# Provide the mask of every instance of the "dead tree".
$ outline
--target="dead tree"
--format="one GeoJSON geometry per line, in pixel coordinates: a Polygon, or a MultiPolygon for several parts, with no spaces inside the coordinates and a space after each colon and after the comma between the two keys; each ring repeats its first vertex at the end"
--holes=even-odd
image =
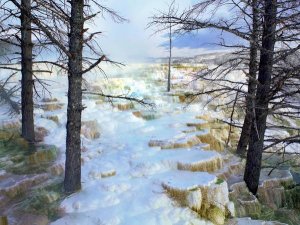
{"type": "Polygon", "coordinates": [[[252,31],[250,37],[250,52],[249,61],[248,88],[248,92],[246,96],[246,112],[241,133],[237,147],[236,153],[243,156],[246,152],[249,141],[252,121],[254,116],[255,104],[254,97],[255,99],[256,88],[257,70],[258,66],[257,63],[257,59],[259,48],[258,46],[259,42],[259,32],[260,28],[259,13],[259,0],[253,0],[250,2],[252,10],[252,31]]]}
{"type": "Polygon", "coordinates": [[[298,144],[300,139],[300,130],[294,123],[300,116],[299,98],[300,88],[299,78],[300,66],[300,60],[299,53],[300,47],[299,22],[300,16],[299,12],[300,8],[300,1],[276,0],[264,0],[265,12],[265,22],[261,52],[259,71],[258,87],[256,95],[256,107],[255,112],[256,116],[251,129],[251,135],[244,178],[250,190],[254,193],[256,193],[259,181],[259,175],[261,167],[261,158],[264,150],[271,149],[276,152],[278,151],[285,155],[284,149],[292,144],[298,144]],[[288,131],[289,136],[266,134],[265,129],[269,131],[277,130],[277,133],[283,133],[288,131]],[[279,145],[284,145],[277,151],[279,145]],[[281,121],[274,120],[279,117],[281,121]],[[292,124],[288,123],[292,120],[292,124]]]}
{"type": "MultiPolygon", "coordinates": [[[[168,67],[167,84],[167,92],[170,92],[171,88],[171,71],[172,55],[172,24],[170,21],[169,26],[169,52],[168,67]]],[[[167,13],[171,14],[175,9],[174,4],[174,0],[169,6],[169,12],[167,13]]]]}
{"type": "MultiPolygon", "coordinates": [[[[40,97],[40,94],[37,90],[37,85],[41,85],[43,92],[49,92],[44,81],[38,78],[39,73],[51,73],[50,69],[40,69],[35,58],[37,54],[42,54],[42,52],[48,48],[48,43],[44,38],[38,27],[34,25],[31,20],[31,15],[34,10],[34,2],[30,0],[25,0],[18,3],[20,7],[16,7],[9,1],[5,1],[0,7],[1,12],[0,16],[1,24],[0,41],[6,45],[6,50],[1,57],[0,69],[5,70],[9,70],[13,72],[13,76],[19,76],[21,73],[20,91],[21,89],[21,114],[22,118],[21,129],[21,134],[28,142],[32,143],[35,141],[34,122],[34,97],[40,97]]],[[[18,84],[11,89],[15,91],[13,92],[19,91],[18,84]]],[[[13,93],[9,90],[10,95],[13,93]]],[[[17,104],[18,102],[13,101],[17,104]]]]}
{"type": "MultiPolygon", "coordinates": [[[[190,32],[202,29],[213,29],[228,32],[247,41],[249,45],[242,45],[238,44],[228,45],[221,43],[222,46],[239,48],[240,52],[232,53],[232,58],[218,64],[215,68],[200,72],[197,77],[212,85],[205,90],[192,94],[192,97],[204,94],[213,94],[217,97],[226,95],[234,97],[236,92],[241,92],[246,98],[246,115],[244,127],[245,132],[241,135],[247,138],[250,133],[249,149],[245,174],[245,180],[251,192],[256,193],[261,167],[261,162],[263,151],[269,149],[276,150],[280,145],[289,146],[300,141],[300,129],[292,125],[283,125],[275,120],[276,116],[285,120],[294,120],[300,118],[299,105],[299,69],[300,59],[299,55],[300,45],[299,23],[300,17],[299,11],[300,1],[279,0],[238,2],[222,0],[203,1],[182,13],[170,15],[164,13],[153,18],[152,24],[158,24],[160,29],[166,29],[170,20],[179,32],[190,32]],[[236,6],[240,14],[236,13],[242,20],[235,18],[229,20],[223,19],[219,20],[213,15],[208,18],[204,16],[207,8],[214,12],[218,10],[219,5],[227,4],[236,6]],[[238,80],[231,80],[226,76],[235,70],[245,70],[244,63],[248,62],[249,72],[245,71],[249,83],[238,80]],[[288,137],[268,134],[275,129],[291,133],[288,137]],[[247,92],[240,87],[248,84],[247,92]],[[259,57],[260,64],[257,64],[254,59],[259,57]],[[258,70],[259,78],[255,79],[256,75],[258,70]],[[249,125],[251,123],[251,129],[249,134],[249,125]],[[248,112],[252,113],[247,119],[248,112]],[[233,56],[238,53],[238,57],[233,56]],[[249,118],[252,120],[249,124],[249,118]],[[217,7],[213,7],[215,3],[217,7]]],[[[241,137],[239,148],[242,154],[248,143],[241,137]]],[[[229,99],[229,104],[235,107],[235,101],[229,99]]],[[[235,122],[233,126],[241,127],[235,122]]],[[[237,101],[240,101],[240,97],[236,97],[237,101]]]]}
{"type": "Polygon", "coordinates": [[[84,12],[83,14],[84,6],[84,0],[75,0],[71,2],[70,30],[69,37],[69,52],[70,56],[68,60],[68,81],[69,85],[68,92],[67,124],[66,149],[66,155],[65,174],[64,187],[66,192],[73,192],[81,189],[81,140],[80,136],[81,128],[81,114],[83,109],[82,102],[82,81],[83,63],[82,59],[83,41],[84,12]]]}
{"type": "Polygon", "coordinates": [[[166,29],[167,22],[170,22],[176,31],[181,33],[197,31],[203,29],[211,29],[232,34],[248,43],[247,45],[226,45],[226,43],[219,44],[224,47],[238,49],[239,50],[232,54],[226,62],[223,62],[216,67],[206,72],[201,72],[196,79],[201,79],[212,82],[219,88],[212,88],[195,95],[218,92],[217,95],[230,95],[235,96],[235,91],[240,90],[240,95],[245,95],[245,103],[242,101],[240,96],[238,96],[239,106],[245,105],[245,116],[241,134],[237,148],[237,153],[243,155],[246,151],[248,145],[253,112],[255,107],[254,100],[256,87],[257,67],[257,58],[260,48],[261,18],[261,14],[260,10],[261,6],[260,1],[254,0],[236,2],[229,0],[210,0],[208,1],[201,1],[182,13],[179,13],[174,10],[167,13],[161,13],[153,18],[151,25],[157,25],[161,30],[166,29]],[[248,80],[248,83],[235,82],[226,78],[228,72],[235,70],[243,70],[248,80]],[[228,19],[220,19],[215,15],[222,6],[227,4],[236,10],[231,13],[238,16],[228,19]],[[247,92],[243,92],[242,86],[247,86],[247,92]],[[212,15],[207,20],[204,16],[208,14],[212,15]],[[236,88],[232,88],[235,84],[236,88]]]}
{"type": "Polygon", "coordinates": [[[172,52],[172,27],[170,23],[169,34],[169,56],[168,71],[168,75],[167,79],[168,79],[167,87],[167,91],[170,92],[171,88],[171,68],[172,52]]]}
{"type": "MultiPolygon", "coordinates": [[[[13,9],[6,5],[8,3],[6,2],[0,6],[4,13],[1,17],[1,22],[2,22],[0,38],[1,41],[9,45],[13,45],[19,47],[21,51],[20,53],[21,57],[21,67],[20,71],[22,76],[21,81],[21,107],[22,121],[21,136],[25,139],[32,144],[35,140],[33,110],[33,87],[34,83],[33,74],[33,53],[32,30],[32,26],[30,17],[31,11],[31,0],[22,0],[20,4],[23,10],[19,10],[13,9]],[[9,25],[5,26],[2,24],[8,23],[9,20],[16,21],[19,25],[9,25]],[[15,38],[13,41],[11,37],[15,38]]],[[[2,70],[3,69],[19,70],[13,66],[11,60],[7,60],[7,63],[1,66],[2,70]]]]}
{"type": "Polygon", "coordinates": [[[22,8],[21,13],[21,59],[21,67],[22,73],[21,88],[22,122],[22,137],[26,139],[28,142],[33,143],[35,140],[34,125],[33,102],[33,57],[32,52],[33,50],[31,21],[30,17],[31,7],[31,0],[22,0],[21,3],[22,8]],[[30,14],[28,15],[24,14],[24,10],[30,14]]]}
{"type": "Polygon", "coordinates": [[[244,179],[249,189],[252,193],[256,194],[259,183],[260,173],[261,169],[261,165],[264,143],[264,139],[267,119],[269,107],[269,92],[271,88],[271,83],[273,71],[274,55],[274,49],[276,41],[277,7],[277,0],[265,0],[264,3],[265,10],[264,13],[264,24],[263,29],[262,44],[259,67],[258,82],[256,96],[255,114],[255,118],[252,123],[250,137],[249,148],[247,154],[246,169],[245,167],[244,179]]]}
{"type": "MultiPolygon", "coordinates": [[[[90,33],[84,28],[84,24],[101,14],[108,13],[115,21],[120,22],[124,20],[112,10],[97,3],[97,1],[72,0],[68,3],[60,0],[34,0],[37,6],[35,13],[31,15],[31,21],[36,25],[47,39],[57,50],[60,54],[60,61],[54,64],[67,72],[68,76],[68,97],[67,120],[66,154],[65,173],[64,185],[66,193],[72,193],[81,189],[81,141],[80,137],[81,127],[81,114],[84,107],[82,104],[82,87],[83,75],[94,69],[101,69],[99,66],[102,61],[112,62],[105,57],[96,41],[95,37],[102,32],[96,32],[90,33]],[[84,47],[89,52],[89,56],[83,56],[83,51],[84,47]],[[40,18],[41,14],[45,16],[42,21],[40,18]],[[99,12],[93,12],[97,8],[99,12]]],[[[10,0],[20,9],[25,9],[15,0],[10,0]]],[[[30,16],[29,12],[26,9],[26,16],[30,16]]]]}

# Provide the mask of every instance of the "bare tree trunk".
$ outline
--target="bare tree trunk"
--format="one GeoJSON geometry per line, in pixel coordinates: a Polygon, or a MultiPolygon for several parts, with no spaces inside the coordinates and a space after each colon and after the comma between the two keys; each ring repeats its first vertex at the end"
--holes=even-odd
{"type": "Polygon", "coordinates": [[[169,62],[168,67],[169,65],[168,70],[168,80],[167,91],[170,92],[171,88],[171,66],[172,50],[172,28],[170,23],[169,34],[169,62]]]}
{"type": "Polygon", "coordinates": [[[276,28],[277,0],[264,0],[265,7],[264,16],[264,24],[262,40],[262,46],[259,66],[258,83],[256,98],[256,104],[255,111],[256,117],[252,122],[250,138],[245,171],[244,175],[244,179],[250,191],[254,194],[256,194],[258,188],[261,168],[262,152],[263,154],[264,137],[268,112],[268,107],[270,90],[272,74],[273,70],[273,64],[274,48],[276,40],[275,34],[276,28]]]}
{"type": "Polygon", "coordinates": [[[71,8],[70,28],[71,28],[69,36],[69,51],[71,56],[68,63],[69,69],[68,80],[69,78],[68,98],[67,121],[66,155],[65,174],[64,186],[66,192],[71,193],[81,189],[81,141],[80,137],[81,123],[81,114],[83,109],[82,102],[82,62],[83,40],[83,31],[84,19],[83,14],[84,0],[71,0],[71,8]]]}
{"type": "Polygon", "coordinates": [[[252,17],[253,15],[252,22],[253,22],[252,27],[252,31],[250,43],[250,54],[249,71],[248,92],[246,98],[246,112],[240,138],[238,143],[237,150],[237,154],[242,155],[246,154],[247,147],[249,143],[251,128],[251,126],[254,114],[254,102],[256,87],[257,60],[258,50],[259,21],[258,16],[259,16],[258,1],[256,0],[252,0],[252,17]]]}
{"type": "Polygon", "coordinates": [[[32,53],[33,45],[32,40],[31,19],[26,15],[30,14],[31,10],[31,0],[22,0],[21,3],[22,8],[21,13],[21,55],[22,59],[21,60],[22,68],[21,93],[22,115],[22,137],[31,143],[35,141],[34,127],[33,108],[33,70],[32,53]],[[26,11],[27,13],[23,12],[26,11]]]}

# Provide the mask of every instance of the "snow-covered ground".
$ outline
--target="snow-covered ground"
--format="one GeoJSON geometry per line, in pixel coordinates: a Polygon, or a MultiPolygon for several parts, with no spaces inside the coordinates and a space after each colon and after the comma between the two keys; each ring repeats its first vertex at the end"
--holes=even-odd
{"type": "MultiPolygon", "coordinates": [[[[181,138],[188,134],[181,133],[186,128],[186,123],[196,121],[195,116],[204,113],[204,107],[199,104],[192,105],[186,109],[184,105],[172,101],[172,96],[166,96],[164,83],[157,85],[153,84],[154,79],[163,78],[163,72],[159,69],[154,67],[146,70],[136,65],[117,71],[110,71],[106,74],[120,78],[103,79],[102,75],[91,75],[87,80],[94,86],[102,86],[104,82],[106,90],[117,90],[122,93],[122,86],[130,87],[130,93],[134,93],[135,97],[150,96],[150,101],[156,103],[156,109],[149,109],[136,105],[137,109],[126,111],[121,111],[107,103],[103,104],[96,104],[94,98],[84,99],[84,104],[87,108],[83,112],[82,121],[96,121],[100,132],[100,138],[92,140],[82,137],[82,145],[85,149],[82,153],[82,190],[65,199],[60,206],[66,213],[64,217],[52,223],[53,225],[78,224],[121,224],[125,225],[142,224],[163,224],[213,224],[200,218],[197,214],[188,208],[179,206],[171,199],[167,195],[162,187],[162,182],[173,176],[177,169],[175,163],[176,153],[172,151],[162,151],[157,147],[148,147],[149,140],[167,140],[175,138],[181,138]],[[157,115],[157,119],[151,120],[145,120],[137,117],[131,113],[138,110],[157,115]],[[101,174],[111,174],[115,174],[114,176],[102,178],[101,174]],[[115,88],[106,88],[117,80],[115,88]]],[[[50,81],[51,98],[57,98],[59,102],[64,104],[63,108],[53,111],[35,110],[35,122],[37,127],[43,127],[51,132],[45,139],[46,144],[53,144],[59,147],[63,154],[65,150],[65,134],[67,93],[67,79],[63,76],[52,75],[44,78],[50,81]],[[43,117],[58,116],[59,124],[43,117]]],[[[216,180],[215,176],[203,172],[200,180],[191,176],[186,178],[188,182],[206,185],[216,180]]],[[[202,151],[198,150],[198,159],[212,157],[217,153],[202,151]]],[[[185,161],[191,161],[195,156],[195,152],[189,156],[185,157],[185,161]]],[[[184,78],[184,74],[174,71],[178,79],[184,78]]],[[[64,153],[59,161],[64,162],[64,153]]],[[[184,155],[180,153],[179,158],[184,155]]]]}
{"type": "MultiPolygon", "coordinates": [[[[159,118],[152,120],[145,120],[132,114],[132,110],[128,111],[121,111],[113,107],[109,103],[96,105],[93,98],[84,100],[84,105],[88,107],[83,112],[82,121],[97,121],[101,135],[99,139],[89,140],[83,137],[82,144],[86,150],[82,153],[83,162],[82,169],[82,190],[65,199],[60,206],[67,212],[64,217],[52,223],[53,225],[78,224],[126,224],[130,225],[137,224],[164,224],[213,224],[207,221],[200,219],[196,213],[187,208],[177,206],[166,194],[161,184],[169,173],[176,171],[176,167],[170,162],[176,157],[172,151],[164,152],[157,148],[149,147],[148,142],[153,139],[166,139],[179,138],[185,135],[182,131],[187,128],[185,123],[195,121],[195,116],[203,113],[203,107],[198,104],[185,109],[178,103],[172,103],[171,97],[164,92],[165,86],[156,86],[147,82],[150,76],[152,80],[162,75],[162,71],[155,69],[139,74],[139,67],[126,69],[119,75],[123,77],[121,85],[130,86],[132,92],[138,97],[145,96],[150,96],[150,101],[156,102],[156,108],[153,114],[159,114],[159,118]],[[115,171],[115,176],[101,178],[101,174],[115,171]]],[[[36,125],[49,128],[50,133],[44,141],[49,144],[55,144],[64,152],[65,146],[66,102],[66,87],[67,81],[65,77],[53,77],[47,78],[55,81],[51,86],[52,98],[56,98],[65,105],[63,109],[50,112],[36,111],[36,125]],[[53,115],[58,116],[60,125],[56,125],[53,121],[38,118],[43,115],[53,115]]],[[[216,180],[215,176],[204,173],[201,180],[188,180],[192,177],[186,177],[187,181],[205,184],[216,180]]],[[[90,79],[90,84],[101,85],[102,77],[92,75],[90,79]]],[[[198,158],[212,156],[212,152],[199,151],[198,158]]],[[[141,110],[147,110],[142,107],[136,106],[141,110]]],[[[62,163],[65,158],[61,158],[62,163]]]]}
{"type": "MultiPolygon", "coordinates": [[[[204,121],[195,117],[209,113],[214,117],[221,116],[216,112],[211,112],[202,104],[198,102],[187,106],[180,102],[178,97],[166,93],[165,71],[158,65],[130,65],[125,68],[106,68],[108,79],[98,74],[91,74],[85,78],[88,82],[87,87],[93,90],[100,90],[107,94],[119,94],[128,93],[134,97],[143,98],[156,105],[153,109],[134,103],[134,109],[122,110],[118,105],[124,106],[127,102],[115,101],[112,106],[108,101],[103,103],[100,97],[86,96],[83,101],[86,108],[83,112],[82,119],[87,128],[87,132],[99,132],[101,136],[95,135],[82,135],[82,190],[70,196],[63,201],[60,206],[65,212],[64,217],[52,222],[52,225],[151,225],[212,225],[212,222],[201,217],[189,207],[180,205],[169,197],[164,186],[180,190],[192,191],[192,200],[188,197],[189,204],[193,207],[199,205],[199,192],[193,192],[196,188],[214,188],[219,181],[215,172],[222,167],[221,153],[205,150],[205,145],[194,142],[193,138],[209,131],[192,129],[187,124],[200,123],[204,121]],[[159,143],[176,143],[180,146],[189,141],[193,143],[189,147],[174,149],[163,148],[159,143]],[[179,165],[183,168],[196,166],[203,168],[196,172],[178,170],[179,165]],[[213,167],[202,164],[219,162],[213,167]],[[93,131],[89,130],[91,123],[93,131]],[[157,143],[151,146],[151,141],[157,143]]],[[[48,104],[61,105],[50,110],[46,110],[42,107],[35,109],[35,126],[46,128],[50,132],[45,138],[45,143],[56,145],[62,153],[56,164],[63,164],[65,151],[67,91],[67,76],[55,75],[41,77],[51,84],[49,88],[51,95],[46,93],[43,97],[57,100],[50,103],[46,103],[40,98],[36,100],[37,106],[48,104]],[[52,117],[57,117],[55,122],[52,117]]],[[[196,89],[198,84],[194,82],[182,71],[174,69],[172,72],[174,85],[183,83],[190,84],[183,89],[173,91],[191,91],[191,87],[196,89]]],[[[214,192],[210,200],[221,199],[226,207],[230,208],[226,181],[221,185],[224,190],[220,192],[214,192]]],[[[6,115],[0,117],[2,122],[8,119],[6,115]]],[[[1,112],[8,109],[1,107],[1,112]]]]}

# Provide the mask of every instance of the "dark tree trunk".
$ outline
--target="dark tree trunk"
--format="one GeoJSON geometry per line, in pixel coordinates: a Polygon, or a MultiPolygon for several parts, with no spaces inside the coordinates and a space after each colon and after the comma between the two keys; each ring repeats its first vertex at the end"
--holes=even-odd
{"type": "Polygon", "coordinates": [[[248,92],[246,98],[246,112],[240,138],[238,143],[237,150],[237,154],[242,155],[246,154],[247,147],[249,143],[251,127],[252,122],[254,113],[254,102],[256,87],[257,62],[258,49],[259,21],[258,15],[259,17],[258,0],[252,0],[252,17],[253,15],[252,22],[252,31],[250,45],[250,54],[249,71],[248,92]]]}
{"type": "Polygon", "coordinates": [[[32,66],[33,68],[32,56],[32,52],[33,46],[32,39],[31,22],[30,18],[26,15],[30,14],[31,10],[31,0],[22,0],[21,3],[22,8],[21,13],[21,57],[22,57],[21,61],[22,69],[21,68],[22,74],[21,87],[22,121],[22,137],[31,143],[35,141],[34,127],[33,108],[33,73],[32,66]],[[23,12],[26,10],[27,13],[23,12]]]}
{"type": "Polygon", "coordinates": [[[68,63],[69,71],[68,77],[69,81],[68,96],[67,123],[66,152],[65,176],[64,187],[66,192],[71,193],[80,190],[81,186],[81,141],[80,137],[81,125],[81,114],[83,109],[82,102],[82,61],[83,39],[83,31],[84,19],[83,14],[84,0],[71,0],[71,8],[70,29],[69,40],[69,49],[71,56],[68,63]]]}
{"type": "Polygon", "coordinates": [[[264,16],[264,22],[261,53],[259,66],[258,83],[257,91],[256,96],[255,117],[252,123],[251,127],[251,131],[245,171],[244,175],[244,179],[250,191],[254,194],[256,194],[258,188],[261,168],[262,153],[263,153],[264,136],[266,128],[266,123],[268,112],[269,95],[272,75],[273,65],[274,48],[276,40],[275,34],[276,28],[277,0],[264,0],[265,7],[264,16]]]}
{"type": "Polygon", "coordinates": [[[172,50],[172,27],[170,23],[169,34],[169,57],[168,72],[168,78],[167,91],[170,92],[171,88],[171,66],[172,50]]]}

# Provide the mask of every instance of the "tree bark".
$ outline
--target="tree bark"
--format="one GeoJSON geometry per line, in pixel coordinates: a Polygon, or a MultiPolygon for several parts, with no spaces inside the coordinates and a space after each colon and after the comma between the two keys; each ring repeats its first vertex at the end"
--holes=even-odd
{"type": "Polygon", "coordinates": [[[260,174],[264,140],[264,136],[266,128],[266,124],[268,112],[269,96],[273,67],[274,48],[276,40],[275,34],[276,28],[277,0],[265,0],[264,3],[264,22],[261,53],[259,66],[258,83],[256,96],[255,117],[252,123],[251,128],[249,147],[247,154],[246,169],[245,167],[244,179],[250,191],[254,194],[256,194],[258,189],[260,174]]]}
{"type": "Polygon", "coordinates": [[[241,155],[245,155],[249,142],[252,122],[254,114],[254,107],[255,102],[254,102],[256,87],[257,66],[258,46],[259,24],[259,20],[258,15],[259,17],[258,0],[252,0],[252,17],[253,15],[252,22],[252,31],[250,43],[249,75],[248,86],[248,92],[246,98],[246,113],[240,137],[237,148],[237,154],[241,155]]]}
{"type": "Polygon", "coordinates": [[[71,193],[80,190],[81,186],[81,141],[80,137],[81,125],[81,114],[83,109],[82,102],[82,62],[83,40],[83,31],[84,19],[83,14],[84,0],[71,0],[71,14],[70,23],[69,46],[70,55],[68,65],[69,69],[68,78],[69,82],[68,95],[67,122],[66,152],[65,176],[64,187],[66,192],[71,193]]]}
{"type": "Polygon", "coordinates": [[[33,64],[32,53],[33,45],[32,40],[31,19],[27,16],[31,11],[31,0],[22,0],[21,3],[22,8],[21,13],[21,63],[22,68],[21,69],[22,76],[21,83],[21,102],[22,108],[21,106],[22,116],[22,127],[21,131],[22,133],[22,137],[32,144],[35,140],[34,127],[33,101],[33,64]],[[26,11],[27,13],[23,12],[26,11]]]}

